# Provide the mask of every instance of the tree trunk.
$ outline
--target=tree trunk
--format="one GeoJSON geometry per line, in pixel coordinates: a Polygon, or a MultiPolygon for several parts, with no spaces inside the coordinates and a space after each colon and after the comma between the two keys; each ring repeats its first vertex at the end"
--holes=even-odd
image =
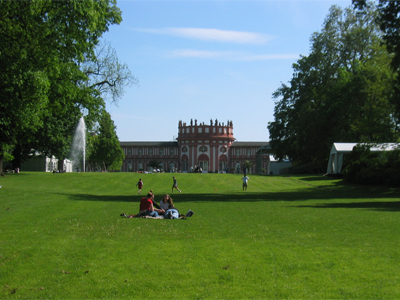
{"type": "Polygon", "coordinates": [[[4,151],[0,150],[0,176],[4,176],[5,178],[5,175],[3,171],[3,167],[4,155],[4,151]]]}

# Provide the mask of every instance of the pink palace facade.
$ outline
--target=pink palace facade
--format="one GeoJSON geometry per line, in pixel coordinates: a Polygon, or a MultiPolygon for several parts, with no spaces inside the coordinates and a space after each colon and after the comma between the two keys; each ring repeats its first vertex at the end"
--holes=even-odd
{"type": "Polygon", "coordinates": [[[246,161],[250,161],[252,165],[251,169],[245,171],[248,173],[261,174],[262,170],[268,170],[269,158],[269,146],[268,142],[237,142],[233,135],[233,122],[229,120],[226,124],[211,120],[208,125],[191,120],[189,124],[179,120],[177,141],[167,142],[119,142],[125,154],[125,159],[121,170],[125,172],[153,171],[153,167],[149,166],[149,162],[156,161],[159,163],[159,169],[165,171],[192,172],[197,165],[205,172],[210,172],[214,173],[221,172],[243,172],[243,166],[246,161]]]}

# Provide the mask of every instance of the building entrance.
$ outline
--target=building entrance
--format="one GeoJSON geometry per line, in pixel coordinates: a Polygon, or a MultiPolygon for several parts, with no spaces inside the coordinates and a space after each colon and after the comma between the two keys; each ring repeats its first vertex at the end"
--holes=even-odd
{"type": "Polygon", "coordinates": [[[226,170],[227,168],[227,162],[225,161],[220,161],[219,164],[219,169],[220,173],[222,171],[228,171],[226,170]]]}
{"type": "Polygon", "coordinates": [[[199,165],[200,167],[203,171],[203,172],[207,173],[208,171],[208,161],[199,161],[199,165]]]}

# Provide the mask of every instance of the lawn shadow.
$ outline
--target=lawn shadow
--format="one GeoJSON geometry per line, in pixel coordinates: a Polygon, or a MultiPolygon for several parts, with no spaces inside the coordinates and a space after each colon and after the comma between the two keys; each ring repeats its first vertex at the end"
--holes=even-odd
{"type": "MultiPolygon", "coordinates": [[[[194,193],[170,194],[175,203],[192,202],[255,202],[278,201],[288,202],[299,201],[326,200],[339,199],[400,199],[400,194],[398,190],[392,191],[388,190],[388,193],[375,193],[361,192],[357,193],[353,191],[350,192],[346,191],[341,192],[333,190],[318,187],[306,190],[301,189],[283,192],[239,192],[228,194],[211,193],[199,194],[194,193]]],[[[139,203],[141,199],[144,195],[104,195],[84,193],[73,194],[63,193],[58,193],[72,200],[81,201],[123,202],[130,202],[139,203]]],[[[158,204],[161,199],[163,194],[159,194],[154,198],[158,204]]]]}

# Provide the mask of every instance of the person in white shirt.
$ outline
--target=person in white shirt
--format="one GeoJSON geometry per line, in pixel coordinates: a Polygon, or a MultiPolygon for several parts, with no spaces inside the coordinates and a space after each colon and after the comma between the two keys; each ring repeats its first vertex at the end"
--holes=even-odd
{"type": "Polygon", "coordinates": [[[243,191],[246,190],[247,190],[248,182],[249,178],[245,173],[244,177],[241,178],[243,182],[243,191]]]}
{"type": "Polygon", "coordinates": [[[170,209],[175,208],[172,198],[167,194],[165,194],[163,198],[160,202],[160,208],[166,211],[166,210],[170,209]]]}

